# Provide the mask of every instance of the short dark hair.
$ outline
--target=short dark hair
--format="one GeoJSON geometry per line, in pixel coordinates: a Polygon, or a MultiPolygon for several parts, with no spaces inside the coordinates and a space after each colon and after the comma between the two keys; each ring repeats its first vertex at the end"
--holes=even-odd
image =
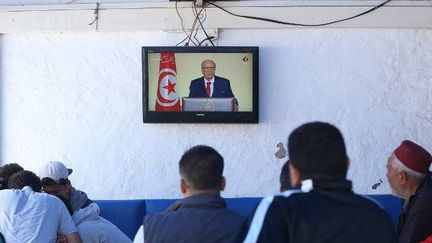
{"type": "Polygon", "coordinates": [[[45,187],[55,185],[66,185],[66,184],[68,180],[67,178],[63,178],[59,179],[59,182],[57,182],[51,178],[47,177],[45,177],[41,179],[41,183],[42,187],[45,187]]]}
{"type": "Polygon", "coordinates": [[[323,179],[346,178],[347,169],[348,169],[346,150],[342,134],[340,132],[336,127],[328,123],[320,122],[314,122],[310,123],[307,123],[295,129],[290,135],[288,139],[288,150],[291,162],[299,171],[301,175],[301,179],[323,179]]]}
{"type": "Polygon", "coordinates": [[[191,188],[198,190],[205,190],[217,188],[220,184],[222,177],[223,170],[224,166],[224,162],[223,158],[216,150],[211,147],[203,145],[198,145],[186,151],[181,158],[179,164],[180,175],[186,182],[191,188]]]}
{"type": "Polygon", "coordinates": [[[282,190],[286,190],[293,189],[292,185],[291,184],[289,166],[290,161],[289,160],[285,162],[281,170],[280,177],[280,185],[282,190]]]}
{"type": "Polygon", "coordinates": [[[30,186],[34,192],[41,192],[41,183],[40,179],[37,175],[30,171],[23,170],[23,171],[18,172],[13,174],[9,179],[8,184],[8,188],[11,189],[21,189],[25,187],[26,186],[30,186]]]}
{"type": "Polygon", "coordinates": [[[11,175],[12,175],[17,172],[25,170],[19,164],[15,163],[10,163],[8,164],[3,165],[5,166],[0,167],[0,176],[2,179],[0,189],[7,189],[8,187],[8,181],[11,175]]]}

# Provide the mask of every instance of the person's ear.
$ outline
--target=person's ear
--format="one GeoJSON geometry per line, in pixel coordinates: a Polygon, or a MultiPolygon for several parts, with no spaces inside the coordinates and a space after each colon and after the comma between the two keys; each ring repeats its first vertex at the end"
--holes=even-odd
{"type": "Polygon", "coordinates": [[[408,178],[406,172],[402,171],[401,170],[398,174],[399,184],[402,185],[406,184],[408,180],[408,178]]]}
{"type": "Polygon", "coordinates": [[[226,185],[226,180],[224,176],[222,176],[220,184],[220,191],[223,191],[225,189],[226,185]]]}
{"type": "Polygon", "coordinates": [[[348,156],[346,158],[346,165],[347,171],[350,165],[350,160],[348,156]]]}
{"type": "Polygon", "coordinates": [[[188,192],[186,181],[185,183],[184,179],[181,179],[180,182],[180,186],[181,192],[183,195],[187,194],[187,190],[188,192]]]}
{"type": "Polygon", "coordinates": [[[300,187],[301,183],[301,176],[299,171],[291,162],[289,165],[290,178],[292,187],[296,188],[300,187]]]}

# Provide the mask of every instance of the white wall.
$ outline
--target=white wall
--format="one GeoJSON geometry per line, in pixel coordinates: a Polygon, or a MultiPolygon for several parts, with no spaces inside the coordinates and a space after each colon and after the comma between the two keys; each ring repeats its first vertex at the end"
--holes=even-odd
{"type": "Polygon", "coordinates": [[[77,4],[96,3],[96,2],[103,3],[121,3],[142,2],[167,2],[170,0],[2,0],[0,4],[0,6],[5,5],[29,5],[50,4],[77,4]]]}
{"type": "Polygon", "coordinates": [[[207,144],[215,147],[225,158],[225,174],[228,184],[223,195],[228,197],[261,196],[277,191],[279,171],[284,161],[275,158],[276,144],[281,141],[285,143],[290,130],[305,122],[318,120],[332,122],[343,131],[351,161],[349,176],[354,182],[355,191],[361,193],[390,193],[388,184],[372,191],[371,186],[380,179],[385,180],[385,164],[390,151],[404,139],[412,139],[432,151],[431,123],[432,119],[432,30],[376,29],[315,29],[253,30],[223,30],[219,32],[219,45],[251,45],[260,47],[260,123],[251,125],[185,124],[143,124],[141,101],[141,46],[156,45],[173,45],[183,39],[183,35],[156,31],[101,33],[5,34],[0,38],[1,122],[1,163],[18,162],[28,169],[37,171],[42,164],[50,160],[62,160],[75,171],[70,178],[76,187],[85,191],[94,199],[170,198],[179,197],[177,160],[187,148],[197,144],[207,144]]]}

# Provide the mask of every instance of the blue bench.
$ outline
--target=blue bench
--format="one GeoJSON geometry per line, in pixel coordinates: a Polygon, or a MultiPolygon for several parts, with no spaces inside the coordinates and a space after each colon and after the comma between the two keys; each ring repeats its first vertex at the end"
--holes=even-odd
{"type": "Polygon", "coordinates": [[[131,239],[133,240],[134,237],[139,228],[142,224],[144,216],[146,212],[146,200],[93,200],[98,204],[100,208],[100,215],[114,224],[131,239]]]}
{"type": "MultiPolygon", "coordinates": [[[[142,199],[143,200],[96,200],[101,210],[101,216],[112,222],[129,237],[133,239],[143,221],[144,215],[148,215],[161,212],[174,202],[177,200],[175,199],[150,199],[146,200],[142,199]]],[[[251,198],[226,198],[227,207],[245,216],[250,216],[252,214],[262,198],[253,197],[251,198]]],[[[379,202],[390,216],[395,224],[401,211],[402,205],[402,200],[392,195],[368,195],[373,199],[379,202]]]]}

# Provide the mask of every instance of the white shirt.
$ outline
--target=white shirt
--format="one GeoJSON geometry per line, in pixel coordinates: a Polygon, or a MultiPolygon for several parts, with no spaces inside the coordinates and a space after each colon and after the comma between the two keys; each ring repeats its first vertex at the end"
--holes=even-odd
{"type": "Polygon", "coordinates": [[[134,239],[133,243],[145,243],[144,238],[144,228],[142,224],[139,229],[138,230],[138,231],[135,236],[134,239]]]}
{"type": "Polygon", "coordinates": [[[85,243],[101,243],[99,242],[108,243],[131,243],[132,241],[119,229],[115,225],[109,221],[100,216],[100,209],[96,203],[93,203],[88,206],[75,212],[72,216],[72,218],[76,225],[82,241],[85,243]]]}
{"type": "Polygon", "coordinates": [[[207,85],[207,81],[208,82],[212,83],[210,85],[210,97],[212,97],[214,88],[215,77],[213,76],[214,77],[210,80],[206,80],[208,79],[204,78],[204,86],[206,89],[207,85]]]}
{"type": "Polygon", "coordinates": [[[40,243],[55,243],[58,234],[67,235],[78,231],[77,230],[73,221],[63,202],[54,196],[43,193],[35,192],[29,187],[24,187],[22,190],[10,189],[0,191],[0,231],[8,243],[21,243],[25,242],[40,243]]]}

